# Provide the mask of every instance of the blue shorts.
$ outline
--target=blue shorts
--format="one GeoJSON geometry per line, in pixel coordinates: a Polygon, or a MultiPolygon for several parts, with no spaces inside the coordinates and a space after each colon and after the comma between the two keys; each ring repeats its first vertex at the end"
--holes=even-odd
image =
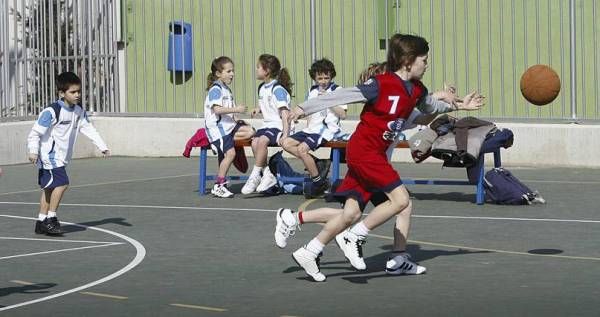
{"type": "Polygon", "coordinates": [[[39,169],[38,176],[38,182],[39,186],[43,189],[51,189],[62,186],[68,185],[69,183],[68,175],[64,166],[48,170],[44,169],[39,169]]]}
{"type": "Polygon", "coordinates": [[[314,151],[315,150],[325,143],[325,139],[324,141],[319,134],[311,134],[304,132],[301,131],[294,134],[290,136],[289,137],[301,143],[305,143],[309,146],[310,150],[314,151]]]}
{"type": "Polygon", "coordinates": [[[218,157],[218,161],[220,165],[220,163],[224,157],[224,154],[229,150],[234,148],[235,144],[234,136],[240,127],[245,125],[244,123],[238,122],[234,128],[231,133],[218,140],[211,142],[211,148],[217,153],[218,157]]]}
{"type": "Polygon", "coordinates": [[[280,129],[274,128],[263,128],[257,130],[255,135],[254,138],[257,138],[261,136],[266,136],[269,140],[269,146],[278,146],[277,140],[278,140],[281,135],[282,131],[280,129]]]}

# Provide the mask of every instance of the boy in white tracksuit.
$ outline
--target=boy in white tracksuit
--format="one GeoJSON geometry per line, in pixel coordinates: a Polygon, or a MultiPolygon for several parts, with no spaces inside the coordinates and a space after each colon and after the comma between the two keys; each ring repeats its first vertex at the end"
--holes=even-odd
{"type": "Polygon", "coordinates": [[[57,76],[56,83],[60,99],[51,104],[42,111],[27,138],[29,157],[29,161],[35,164],[39,169],[38,182],[42,190],[40,202],[40,211],[35,226],[35,233],[39,234],[56,235],[62,234],[56,212],[61,199],[69,184],[69,180],[65,168],[72,156],[74,146],[79,130],[88,137],[105,156],[110,155],[109,149],[87,117],[86,111],[79,105],[81,93],[81,79],[75,74],[71,72],[64,72],[57,76]]]}

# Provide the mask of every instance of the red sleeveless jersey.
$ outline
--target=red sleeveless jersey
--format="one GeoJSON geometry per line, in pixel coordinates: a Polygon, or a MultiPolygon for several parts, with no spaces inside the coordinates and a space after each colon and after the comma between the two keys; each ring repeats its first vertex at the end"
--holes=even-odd
{"type": "Polygon", "coordinates": [[[427,93],[427,89],[420,81],[416,80],[410,81],[413,85],[412,93],[408,92],[401,78],[393,73],[385,73],[375,77],[378,83],[378,99],[373,103],[367,103],[362,110],[359,123],[349,142],[347,149],[347,160],[356,162],[360,161],[364,162],[373,159],[385,159],[387,162],[386,150],[393,140],[393,132],[400,131],[404,122],[409,116],[421,98],[427,93]]]}

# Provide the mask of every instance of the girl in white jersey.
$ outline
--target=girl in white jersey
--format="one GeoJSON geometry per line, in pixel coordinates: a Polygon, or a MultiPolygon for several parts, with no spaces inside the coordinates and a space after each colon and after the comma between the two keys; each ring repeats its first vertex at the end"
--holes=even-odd
{"type": "MultiPolygon", "coordinates": [[[[315,113],[308,117],[308,121],[307,128],[290,136],[282,142],[282,146],[285,150],[301,160],[302,160],[312,180],[312,185],[305,192],[305,197],[310,198],[321,196],[329,187],[329,183],[326,178],[328,168],[328,164],[318,166],[314,158],[309,152],[317,149],[324,143],[333,139],[337,136],[343,134],[340,125],[340,120],[346,117],[347,106],[343,105],[323,110],[315,113]]],[[[326,58],[313,62],[309,70],[309,74],[316,83],[308,92],[307,99],[311,99],[321,95],[330,93],[339,87],[332,81],[336,74],[334,64],[326,58]]]]}
{"type": "Polygon", "coordinates": [[[42,190],[38,219],[35,224],[35,234],[60,235],[62,231],[56,213],[61,199],[69,184],[69,179],[65,168],[71,159],[77,137],[80,131],[91,140],[96,147],[106,156],[110,154],[109,149],[87,117],[86,111],[80,106],[81,88],[81,79],[75,74],[71,72],[63,72],[56,77],[56,84],[60,99],[50,105],[41,111],[28,136],[27,142],[29,155],[29,161],[37,165],[38,169],[38,182],[42,190]]]}
{"type": "Polygon", "coordinates": [[[243,105],[236,106],[232,92],[229,86],[232,82],[234,77],[234,66],[233,62],[229,57],[221,56],[212,61],[211,70],[207,78],[207,89],[208,93],[205,100],[204,111],[206,130],[211,146],[218,154],[219,167],[215,183],[211,193],[217,197],[228,198],[234,197],[227,187],[226,174],[235,158],[234,141],[240,139],[249,139],[254,135],[254,131],[252,127],[244,122],[236,120],[234,113],[244,113],[247,107],[243,105]]]}
{"type": "Polygon", "coordinates": [[[277,57],[267,54],[260,55],[256,67],[256,78],[261,81],[258,90],[258,97],[259,107],[253,110],[252,116],[262,112],[263,120],[263,126],[257,130],[252,142],[252,149],[255,159],[255,164],[250,176],[241,191],[244,194],[248,194],[265,191],[277,183],[277,179],[270,171],[267,165],[268,146],[281,146],[283,140],[289,135],[290,127],[288,120],[291,99],[290,98],[292,83],[287,69],[282,67],[277,57]]]}

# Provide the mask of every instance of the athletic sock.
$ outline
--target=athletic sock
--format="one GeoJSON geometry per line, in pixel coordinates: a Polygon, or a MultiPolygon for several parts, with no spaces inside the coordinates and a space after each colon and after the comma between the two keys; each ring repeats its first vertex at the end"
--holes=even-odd
{"type": "Polygon", "coordinates": [[[255,165],[251,173],[250,178],[256,177],[260,177],[263,167],[260,167],[255,165]]]}
{"type": "Polygon", "coordinates": [[[323,250],[324,246],[317,238],[313,238],[306,246],[306,249],[312,253],[316,254],[314,255],[319,255],[323,250]]]}
{"type": "Polygon", "coordinates": [[[363,236],[363,237],[367,236],[370,230],[365,226],[363,221],[361,221],[355,225],[350,231],[359,236],[363,236]]]}
{"type": "Polygon", "coordinates": [[[225,177],[221,177],[217,176],[216,179],[215,183],[219,185],[220,185],[226,182],[226,178],[225,177]]]}
{"type": "Polygon", "coordinates": [[[304,222],[302,214],[303,214],[303,211],[298,211],[300,212],[297,212],[295,216],[296,216],[297,222],[300,225],[302,225],[304,222]]]}
{"type": "Polygon", "coordinates": [[[48,218],[57,217],[57,213],[54,211],[48,211],[48,215],[47,216],[48,218]]]}
{"type": "Polygon", "coordinates": [[[44,221],[46,219],[47,215],[45,214],[39,213],[38,216],[38,220],[40,221],[44,221]]]}

